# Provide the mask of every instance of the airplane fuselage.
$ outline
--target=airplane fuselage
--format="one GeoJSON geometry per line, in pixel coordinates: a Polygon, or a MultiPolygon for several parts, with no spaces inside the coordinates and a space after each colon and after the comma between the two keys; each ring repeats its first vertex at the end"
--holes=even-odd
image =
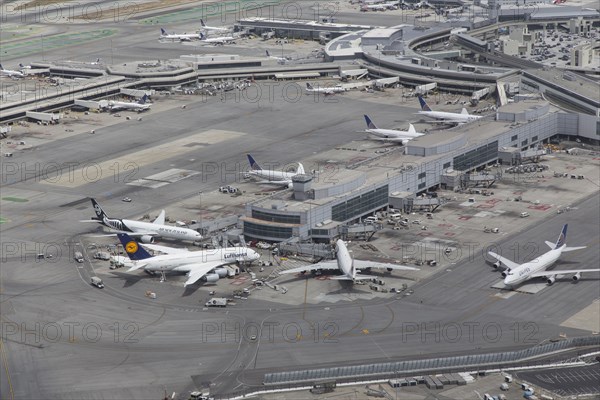
{"type": "Polygon", "coordinates": [[[384,138],[403,138],[410,139],[419,137],[424,135],[420,133],[411,133],[407,131],[403,131],[377,128],[378,129],[366,129],[366,133],[367,132],[376,136],[384,138]]]}
{"type": "Polygon", "coordinates": [[[338,239],[337,246],[337,252],[336,257],[339,269],[344,275],[353,280],[353,275],[352,270],[353,260],[348,250],[345,245],[340,245],[340,241],[338,239]]]}
{"type": "MultiPolygon", "coordinates": [[[[508,286],[514,286],[524,282],[529,279],[530,279],[532,274],[542,271],[554,264],[560,257],[562,253],[564,245],[560,248],[549,251],[531,261],[525,263],[516,268],[512,269],[505,279],[504,284],[508,286]]],[[[551,276],[551,271],[547,274],[551,276]]]]}
{"type": "Polygon", "coordinates": [[[434,119],[445,120],[458,123],[464,123],[473,121],[481,118],[481,116],[472,115],[468,114],[455,113],[436,111],[419,111],[418,114],[434,119]]]}
{"type": "Polygon", "coordinates": [[[114,102],[109,102],[109,104],[110,108],[114,110],[121,109],[126,110],[126,109],[138,111],[143,110],[147,110],[151,107],[150,106],[149,104],[145,104],[133,103],[124,102],[112,101],[114,102]]]}
{"type": "Polygon", "coordinates": [[[197,251],[181,254],[174,254],[160,255],[137,262],[143,265],[144,269],[150,271],[166,271],[189,272],[189,264],[200,264],[210,262],[221,261],[222,265],[231,264],[239,262],[252,262],[260,257],[254,250],[244,247],[230,247],[217,249],[197,251]]]}
{"type": "Polygon", "coordinates": [[[102,221],[98,220],[101,224],[115,230],[135,233],[146,232],[153,232],[158,236],[171,239],[195,241],[201,239],[200,233],[194,230],[187,228],[182,228],[173,226],[156,224],[152,223],[124,219],[104,218],[102,221]]]}

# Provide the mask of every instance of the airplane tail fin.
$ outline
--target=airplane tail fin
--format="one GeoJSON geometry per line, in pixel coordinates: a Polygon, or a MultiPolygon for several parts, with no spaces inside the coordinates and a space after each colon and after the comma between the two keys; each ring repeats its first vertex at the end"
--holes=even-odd
{"type": "Polygon", "coordinates": [[[408,133],[413,134],[417,133],[416,132],[416,130],[414,126],[412,125],[414,124],[409,124],[409,126],[408,133]]]}
{"type": "Polygon", "coordinates": [[[269,57],[270,57],[270,54],[268,50],[266,50],[266,56],[269,57]]]}
{"type": "Polygon", "coordinates": [[[300,163],[298,163],[298,167],[296,173],[299,174],[305,174],[305,170],[302,164],[300,163]]]}
{"type": "Polygon", "coordinates": [[[469,115],[469,114],[466,108],[462,108],[461,113],[463,115],[469,115]]]}
{"type": "Polygon", "coordinates": [[[161,30],[161,35],[163,35],[163,36],[167,35],[167,33],[164,29],[164,28],[159,29],[161,30]]]}
{"type": "Polygon", "coordinates": [[[130,259],[136,261],[147,259],[152,257],[144,248],[140,246],[138,242],[133,239],[128,235],[123,233],[118,233],[117,235],[125,250],[130,259]]]}
{"type": "Polygon", "coordinates": [[[313,89],[313,87],[308,81],[306,84],[307,89],[313,89]]]}
{"type": "Polygon", "coordinates": [[[565,224],[562,229],[560,234],[555,244],[554,250],[555,249],[557,249],[566,244],[566,241],[568,224],[565,224]]]}
{"type": "Polygon", "coordinates": [[[562,229],[560,234],[555,245],[550,242],[545,243],[553,249],[558,249],[562,246],[566,246],[562,248],[562,252],[567,252],[574,251],[586,248],[588,246],[571,247],[567,247],[566,245],[566,241],[568,224],[565,224],[562,229]]]}
{"type": "Polygon", "coordinates": [[[91,201],[98,220],[104,220],[104,218],[107,218],[108,219],[109,217],[103,210],[96,200],[92,198],[91,201]]]}
{"type": "Polygon", "coordinates": [[[260,170],[262,169],[253,158],[250,154],[247,154],[247,156],[251,169],[256,170],[260,170]]]}
{"type": "Polygon", "coordinates": [[[165,210],[163,209],[159,215],[153,222],[153,224],[164,225],[165,223],[165,210]]]}
{"type": "Polygon", "coordinates": [[[367,115],[364,115],[364,116],[368,129],[377,129],[376,125],[373,122],[367,115]]]}
{"type": "Polygon", "coordinates": [[[0,64],[0,70],[4,70],[4,67],[3,69],[2,64],[0,64]]]}
{"type": "Polygon", "coordinates": [[[202,20],[204,19],[200,19],[201,25],[202,27],[206,27],[206,25],[204,21],[202,20]]]}
{"type": "Polygon", "coordinates": [[[419,95],[418,97],[421,107],[422,111],[432,111],[431,108],[430,108],[422,97],[422,96],[419,95]]]}
{"type": "Polygon", "coordinates": [[[146,94],[145,93],[143,97],[142,95],[142,98],[137,102],[140,104],[145,104],[147,100],[147,98],[148,98],[146,94]]]}

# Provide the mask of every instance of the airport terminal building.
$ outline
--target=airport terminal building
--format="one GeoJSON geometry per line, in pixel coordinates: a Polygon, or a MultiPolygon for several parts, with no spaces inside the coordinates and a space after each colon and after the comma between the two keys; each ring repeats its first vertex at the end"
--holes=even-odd
{"type": "MultiPolygon", "coordinates": [[[[470,175],[485,166],[496,164],[503,148],[516,148],[522,151],[534,149],[556,134],[580,136],[585,132],[595,132],[596,119],[592,116],[559,112],[546,102],[531,102],[513,103],[498,109],[495,122],[484,119],[452,129],[429,134],[411,141],[404,147],[399,146],[391,151],[358,158],[352,148],[338,148],[318,155],[318,160],[328,160],[320,166],[314,175],[299,175],[294,177],[293,190],[286,190],[246,205],[246,214],[242,219],[244,235],[251,240],[263,240],[279,242],[294,238],[301,240],[327,241],[349,232],[355,222],[373,212],[390,206],[401,208],[416,202],[434,201],[421,199],[418,195],[434,188],[452,189],[460,187],[470,175]]],[[[359,229],[365,229],[361,223],[359,229]]]]}

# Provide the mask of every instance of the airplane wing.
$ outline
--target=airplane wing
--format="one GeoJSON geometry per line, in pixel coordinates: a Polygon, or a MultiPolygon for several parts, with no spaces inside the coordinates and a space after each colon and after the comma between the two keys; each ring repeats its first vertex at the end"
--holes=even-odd
{"type": "Polygon", "coordinates": [[[209,262],[198,264],[190,264],[184,265],[177,267],[177,271],[188,271],[187,276],[188,278],[184,284],[184,286],[190,285],[196,282],[203,277],[209,272],[215,268],[224,264],[222,261],[215,261],[213,262],[209,262]]]}
{"type": "Polygon", "coordinates": [[[406,270],[419,270],[419,268],[412,267],[399,265],[395,264],[383,263],[371,261],[362,260],[358,260],[354,259],[354,267],[359,270],[370,268],[381,269],[406,270]]]}
{"type": "Polygon", "coordinates": [[[514,262],[503,257],[492,252],[488,252],[489,255],[506,266],[506,267],[510,269],[514,269],[520,266],[520,265],[514,262]]]}
{"type": "Polygon", "coordinates": [[[152,250],[161,252],[167,254],[182,254],[187,253],[190,251],[188,249],[182,248],[175,248],[164,246],[151,244],[147,244],[143,243],[142,245],[152,250]]]}
{"type": "Polygon", "coordinates": [[[563,275],[580,273],[593,272],[600,272],[600,269],[579,269],[575,270],[551,270],[543,271],[531,274],[530,277],[546,277],[554,275],[563,275]]]}
{"type": "Polygon", "coordinates": [[[337,265],[337,260],[329,260],[331,261],[326,261],[314,264],[307,265],[302,267],[294,268],[280,272],[280,274],[293,274],[303,272],[321,270],[339,270],[338,263],[337,265]]]}

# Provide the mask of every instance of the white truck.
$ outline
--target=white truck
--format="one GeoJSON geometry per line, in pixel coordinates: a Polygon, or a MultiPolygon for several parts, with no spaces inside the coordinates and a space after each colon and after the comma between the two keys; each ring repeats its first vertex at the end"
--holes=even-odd
{"type": "Polygon", "coordinates": [[[78,251],[74,253],[74,258],[78,263],[82,263],[84,262],[84,258],[82,253],[78,251]]]}
{"type": "Polygon", "coordinates": [[[226,307],[227,303],[227,299],[225,298],[212,298],[204,304],[207,307],[226,307]]]}
{"type": "Polygon", "coordinates": [[[98,277],[91,277],[91,285],[95,286],[98,288],[104,288],[103,280],[98,277]]]}

